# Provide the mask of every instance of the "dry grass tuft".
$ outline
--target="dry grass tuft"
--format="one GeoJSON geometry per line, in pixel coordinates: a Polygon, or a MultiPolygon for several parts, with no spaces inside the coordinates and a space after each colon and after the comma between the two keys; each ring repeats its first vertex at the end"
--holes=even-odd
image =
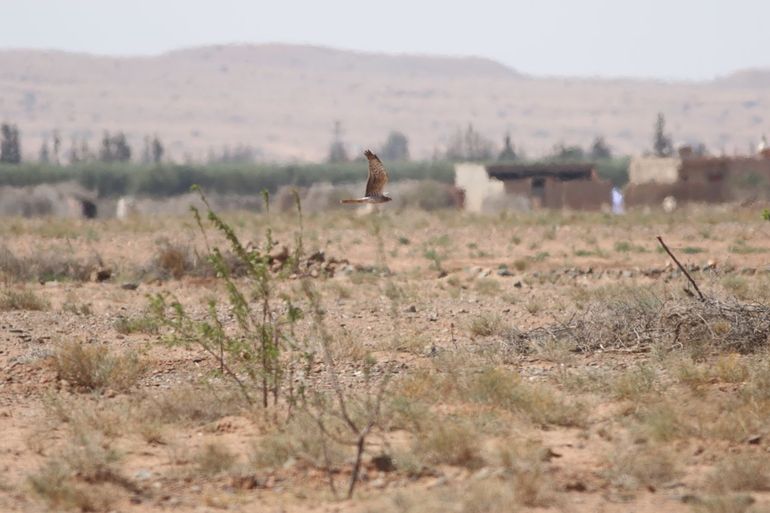
{"type": "Polygon", "coordinates": [[[238,456],[229,449],[221,444],[212,442],[207,444],[198,452],[194,458],[200,472],[206,475],[215,475],[230,470],[234,465],[238,456]]]}
{"type": "Polygon", "coordinates": [[[157,334],[160,329],[160,324],[158,320],[155,316],[148,314],[143,314],[143,315],[132,317],[118,317],[114,323],[115,330],[119,333],[124,335],[136,333],[151,334],[157,334]]]}
{"type": "Polygon", "coordinates": [[[117,391],[126,391],[135,385],[145,371],[145,364],[134,354],[115,355],[105,346],[87,345],[74,341],[61,345],[54,355],[54,365],[58,378],[65,380],[76,389],[101,391],[111,389],[117,391]]]}
{"type": "Polygon", "coordinates": [[[728,457],[719,462],[707,480],[709,487],[716,492],[720,493],[742,491],[765,492],[770,491],[770,458],[765,454],[736,454],[728,457]]]}
{"type": "Polygon", "coordinates": [[[187,385],[182,385],[155,394],[145,394],[140,397],[141,405],[141,414],[143,418],[165,424],[178,424],[203,425],[220,419],[224,417],[241,413],[244,407],[243,397],[238,391],[231,388],[210,386],[198,387],[187,385]]]}
{"type": "Polygon", "coordinates": [[[53,510],[74,509],[86,512],[91,511],[107,511],[120,498],[120,493],[126,491],[136,494],[138,490],[132,482],[122,475],[118,465],[119,456],[97,437],[76,436],[64,450],[48,459],[37,472],[29,476],[29,482],[34,492],[44,500],[53,510]]]}
{"type": "Polygon", "coordinates": [[[422,460],[429,464],[445,464],[465,467],[471,469],[480,468],[484,463],[481,453],[480,438],[471,425],[455,418],[448,417],[435,420],[432,424],[425,426],[423,430],[417,433],[417,438],[415,442],[414,451],[422,460]]]}
{"type": "Polygon", "coordinates": [[[48,310],[50,306],[47,300],[39,296],[34,292],[28,289],[14,290],[7,288],[0,293],[0,311],[17,310],[39,311],[48,310]]]}
{"type": "Polygon", "coordinates": [[[631,491],[646,487],[657,487],[672,480],[678,476],[680,472],[677,462],[677,455],[669,449],[656,446],[640,445],[631,447],[616,446],[616,452],[610,456],[610,467],[608,471],[608,477],[613,484],[627,490],[631,491]]]}
{"type": "Polygon", "coordinates": [[[469,324],[469,330],[471,335],[484,337],[503,334],[505,330],[505,326],[500,316],[492,314],[482,314],[472,319],[469,324]]]}
{"type": "Polygon", "coordinates": [[[488,368],[469,374],[464,380],[460,380],[460,397],[465,400],[523,414],[534,423],[543,425],[580,426],[585,424],[587,417],[587,408],[581,401],[570,402],[561,399],[554,390],[545,385],[524,383],[516,373],[504,369],[488,368]]]}

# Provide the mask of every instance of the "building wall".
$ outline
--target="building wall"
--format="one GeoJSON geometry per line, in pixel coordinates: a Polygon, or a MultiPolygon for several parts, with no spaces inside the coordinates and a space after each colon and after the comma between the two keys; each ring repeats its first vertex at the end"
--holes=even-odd
{"type": "Polygon", "coordinates": [[[608,182],[596,180],[578,180],[562,181],[554,179],[548,179],[545,183],[545,191],[543,207],[550,208],[565,208],[579,210],[600,210],[603,205],[610,205],[612,185],[608,182]]]}
{"type": "Polygon", "coordinates": [[[465,210],[473,212],[482,212],[486,201],[492,199],[505,196],[505,188],[503,182],[495,179],[490,179],[484,166],[480,164],[465,163],[455,164],[455,185],[464,191],[464,200],[465,210]]]}
{"type": "Polygon", "coordinates": [[[633,184],[654,183],[664,184],[676,182],[679,178],[679,170],[682,162],[680,158],[642,157],[633,157],[629,164],[629,183],[633,184]]]}
{"type": "Polygon", "coordinates": [[[624,201],[627,206],[660,205],[665,197],[672,196],[679,202],[694,202],[717,203],[731,201],[730,191],[725,187],[717,186],[705,181],[691,181],[689,182],[678,182],[671,184],[648,183],[640,184],[632,184],[626,187],[624,194],[624,201]]]}

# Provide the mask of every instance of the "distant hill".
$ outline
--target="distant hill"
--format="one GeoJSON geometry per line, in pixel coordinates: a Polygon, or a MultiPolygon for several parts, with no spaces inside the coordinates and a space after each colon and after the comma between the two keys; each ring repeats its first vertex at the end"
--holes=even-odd
{"type": "Polygon", "coordinates": [[[729,86],[734,86],[754,88],[766,88],[770,87],[770,69],[747,69],[737,71],[724,77],[718,78],[715,82],[720,85],[729,86]]]}
{"type": "Polygon", "coordinates": [[[454,132],[472,123],[477,130],[500,145],[506,131],[528,156],[539,156],[557,143],[588,145],[600,133],[616,152],[641,153],[650,147],[653,122],[658,111],[665,112],[674,141],[702,141],[714,151],[747,151],[750,141],[758,141],[770,128],[770,71],[745,71],[710,82],[696,83],[622,79],[605,79],[526,76],[496,62],[483,58],[372,54],[306,46],[273,44],[213,46],[174,51],[154,57],[107,57],[51,51],[0,50],[0,118],[20,125],[24,156],[36,156],[43,137],[57,127],[63,135],[63,152],[69,149],[72,139],[87,139],[94,150],[104,129],[126,131],[138,154],[143,136],[158,133],[173,159],[205,159],[209,151],[242,144],[258,148],[266,160],[320,160],[325,158],[335,119],[341,121],[349,153],[356,154],[366,147],[378,149],[391,129],[403,131],[409,138],[413,157],[426,158],[441,152],[454,132]]]}

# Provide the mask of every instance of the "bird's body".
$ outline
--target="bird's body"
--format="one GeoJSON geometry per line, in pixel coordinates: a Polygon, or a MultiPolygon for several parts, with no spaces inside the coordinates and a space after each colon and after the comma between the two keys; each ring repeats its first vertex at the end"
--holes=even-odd
{"type": "Polygon", "coordinates": [[[341,200],[341,204],[373,204],[390,202],[393,199],[383,193],[383,189],[388,180],[388,176],[384,166],[378,157],[371,150],[366,150],[363,154],[367,157],[369,169],[366,189],[364,197],[356,199],[347,199],[341,200]]]}

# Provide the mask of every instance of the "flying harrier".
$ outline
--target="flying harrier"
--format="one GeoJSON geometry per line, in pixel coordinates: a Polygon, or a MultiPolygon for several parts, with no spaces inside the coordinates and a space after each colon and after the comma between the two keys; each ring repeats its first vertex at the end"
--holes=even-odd
{"type": "Polygon", "coordinates": [[[368,179],[364,197],[359,199],[345,199],[340,202],[344,204],[355,203],[383,203],[391,201],[393,199],[383,193],[383,189],[388,180],[388,176],[384,166],[378,157],[371,150],[366,150],[363,154],[367,157],[369,166],[368,179]]]}

